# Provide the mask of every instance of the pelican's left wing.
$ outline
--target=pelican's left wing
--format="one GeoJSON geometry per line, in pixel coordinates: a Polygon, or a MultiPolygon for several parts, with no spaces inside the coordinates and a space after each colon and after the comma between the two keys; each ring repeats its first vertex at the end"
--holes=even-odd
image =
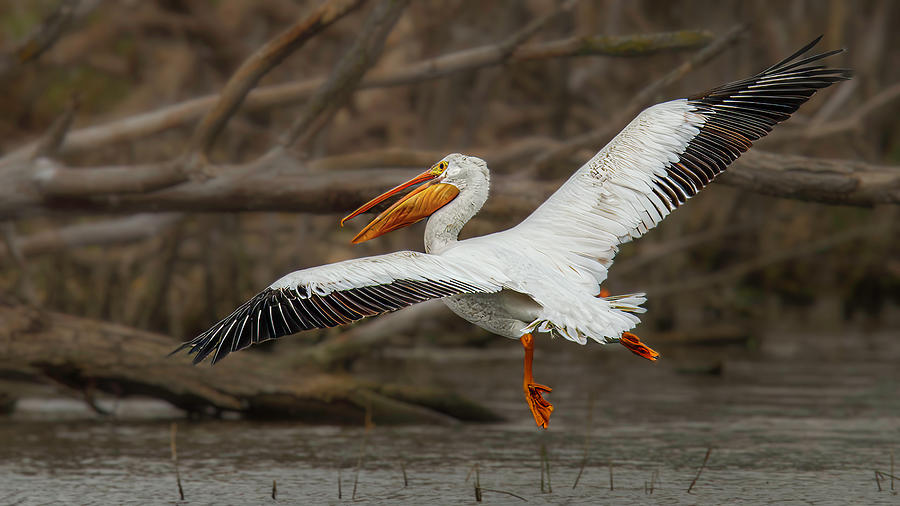
{"type": "Polygon", "coordinates": [[[850,77],[850,71],[813,64],[842,50],[802,57],[821,37],[788,58],[752,77],[716,88],[693,97],[665,102],[648,108],[642,112],[531,215],[513,229],[541,245],[563,253],[571,265],[592,265],[589,270],[601,283],[620,244],[638,237],[655,226],[672,211],[698,192],[776,124],[785,120],[818,90],[850,77]]]}
{"type": "Polygon", "coordinates": [[[173,353],[188,348],[188,354],[196,354],[193,361],[197,364],[213,353],[212,364],[228,354],[256,343],[315,328],[328,328],[350,323],[366,317],[397,310],[426,300],[465,293],[488,293],[501,290],[501,285],[474,263],[463,265],[464,260],[458,259],[451,261],[440,256],[403,250],[396,253],[350,260],[292,272],[278,280],[206,331],[177,349],[173,353]]]}

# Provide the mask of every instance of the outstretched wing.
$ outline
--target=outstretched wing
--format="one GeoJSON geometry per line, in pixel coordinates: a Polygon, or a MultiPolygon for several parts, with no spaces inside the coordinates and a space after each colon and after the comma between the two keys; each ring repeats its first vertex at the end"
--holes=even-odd
{"type": "Polygon", "coordinates": [[[643,111],[532,214],[514,229],[577,261],[574,256],[600,260],[594,274],[601,283],[620,244],[635,239],[655,226],[672,211],[698,192],[776,124],[785,120],[818,90],[850,77],[850,70],[829,68],[812,63],[843,51],[837,50],[802,58],[821,38],[821,36],[790,57],[750,78],[725,85],[695,96],[657,104],[643,111]]]}
{"type": "Polygon", "coordinates": [[[353,322],[366,317],[397,310],[426,300],[465,293],[486,293],[498,291],[501,287],[489,274],[481,272],[478,265],[461,265],[461,258],[450,261],[439,256],[409,251],[352,260],[296,271],[281,278],[206,331],[172,352],[188,348],[188,354],[196,354],[193,361],[197,364],[213,353],[212,364],[218,361],[231,352],[240,350],[256,343],[315,328],[329,328],[353,322]]]}

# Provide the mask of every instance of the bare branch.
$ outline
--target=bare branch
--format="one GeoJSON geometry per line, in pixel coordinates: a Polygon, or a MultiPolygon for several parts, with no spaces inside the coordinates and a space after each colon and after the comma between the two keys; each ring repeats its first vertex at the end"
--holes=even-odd
{"type": "Polygon", "coordinates": [[[44,197],[71,197],[129,193],[143,193],[170,186],[184,179],[182,165],[174,162],[135,166],[121,166],[97,167],[86,169],[76,169],[64,167],[43,158],[41,166],[37,171],[35,181],[44,197]]]}
{"type": "Polygon", "coordinates": [[[223,88],[214,107],[208,111],[197,127],[189,146],[189,151],[199,152],[206,156],[230,117],[236,112],[247,95],[263,76],[311,38],[361,5],[364,0],[328,0],[320,5],[317,9],[268,42],[251,55],[235,72],[223,88]]]}
{"type": "MultiPolygon", "coordinates": [[[[0,181],[0,219],[10,219],[50,212],[76,209],[81,213],[193,211],[199,212],[273,211],[321,214],[341,213],[359,206],[372,196],[410,176],[410,169],[351,170],[322,173],[297,170],[304,163],[286,156],[278,156],[250,165],[217,167],[218,176],[205,181],[191,181],[143,194],[139,185],[133,186],[134,194],[107,194],[92,192],[90,181],[97,181],[101,192],[110,185],[102,180],[114,172],[122,187],[128,187],[128,169],[66,169],[54,166],[37,174],[40,184],[37,191],[21,191],[27,185],[21,180],[31,181],[36,177],[29,171],[18,172],[20,179],[9,179],[10,173],[0,172],[4,179],[0,181]],[[52,189],[50,196],[40,193],[39,188],[52,189]]],[[[775,196],[836,204],[864,206],[900,203],[900,171],[897,167],[872,165],[857,161],[790,156],[751,151],[736,161],[731,169],[716,180],[775,196]]],[[[495,174],[492,180],[492,196],[482,215],[524,216],[558,187],[561,181],[534,181],[515,175],[495,174]]],[[[154,167],[145,165],[141,170],[150,174],[154,167]]]]}
{"type": "MultiPolygon", "coordinates": [[[[206,95],[153,111],[70,132],[60,150],[65,154],[75,153],[105,145],[136,140],[165,130],[180,127],[214,107],[219,95],[206,95]]],[[[703,32],[675,32],[671,34],[617,36],[613,37],[567,38],[549,42],[523,46],[508,57],[509,63],[547,58],[596,55],[601,56],[635,56],[635,49],[622,50],[643,44],[646,55],[665,50],[669,51],[691,49],[704,42],[703,32]],[[641,43],[649,39],[658,39],[653,44],[641,43]]],[[[380,71],[374,71],[359,84],[359,89],[404,85],[435,79],[451,74],[503,63],[503,54],[498,43],[460,51],[380,71]]],[[[242,107],[249,111],[257,111],[301,101],[326,82],[325,78],[320,77],[301,81],[267,86],[253,89],[246,97],[242,107]]],[[[15,152],[12,156],[22,152],[33,153],[35,147],[33,143],[15,152]]]]}
{"type": "Polygon", "coordinates": [[[512,61],[523,61],[564,57],[573,57],[591,55],[598,55],[622,57],[639,57],[666,51],[691,49],[703,46],[713,40],[713,34],[708,31],[683,30],[672,32],[664,32],[652,34],[639,34],[624,36],[605,36],[601,35],[577,37],[523,47],[513,55],[512,61]]]}
{"type": "Polygon", "coordinates": [[[332,113],[344,105],[357,87],[363,76],[381,55],[385,40],[410,0],[391,0],[378,3],[365,22],[353,44],[337,64],[326,83],[317,90],[307,103],[297,119],[280,142],[281,146],[286,147],[296,142],[302,135],[307,134],[318,118],[328,110],[332,113]]]}
{"type": "Polygon", "coordinates": [[[590,146],[598,146],[613,135],[633,117],[664,88],[675,82],[692,70],[704,64],[725,50],[745,29],[745,25],[736,25],[674,69],[636,94],[625,107],[620,109],[609,121],[605,121],[601,127],[573,138],[535,160],[535,167],[539,170],[552,166],[569,156],[579,149],[590,146]]]}
{"type": "Polygon", "coordinates": [[[715,180],[719,182],[755,192],[781,197],[831,204],[865,206],[900,203],[900,167],[871,165],[861,161],[828,159],[776,154],[759,151],[750,151],[735,162],[734,167],[715,180]]]}
{"type": "Polygon", "coordinates": [[[80,104],[77,96],[72,98],[61,116],[55,120],[42,140],[39,141],[32,158],[47,157],[52,157],[56,156],[70,128],[80,104]]]}

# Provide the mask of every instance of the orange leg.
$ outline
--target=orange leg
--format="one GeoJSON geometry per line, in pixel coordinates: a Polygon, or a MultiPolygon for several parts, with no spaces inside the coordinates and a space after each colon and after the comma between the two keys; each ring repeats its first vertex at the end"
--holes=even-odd
{"type": "Polygon", "coordinates": [[[533,337],[530,333],[523,335],[520,339],[525,352],[524,359],[524,366],[523,389],[527,403],[533,415],[538,426],[547,429],[550,416],[554,409],[552,404],[543,398],[543,393],[548,393],[552,391],[550,387],[535,383],[532,370],[533,354],[534,346],[533,337]]]}
{"type": "Polygon", "coordinates": [[[640,341],[640,338],[634,334],[629,332],[623,332],[619,342],[633,353],[651,361],[656,361],[660,354],[640,341]]]}

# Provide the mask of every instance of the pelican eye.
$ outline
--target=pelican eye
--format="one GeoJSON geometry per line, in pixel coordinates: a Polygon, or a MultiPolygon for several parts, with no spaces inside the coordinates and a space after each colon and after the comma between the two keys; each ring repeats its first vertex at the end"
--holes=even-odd
{"type": "Polygon", "coordinates": [[[430,172],[434,175],[439,175],[444,172],[447,168],[449,163],[445,161],[441,161],[433,166],[432,167],[430,172]]]}

